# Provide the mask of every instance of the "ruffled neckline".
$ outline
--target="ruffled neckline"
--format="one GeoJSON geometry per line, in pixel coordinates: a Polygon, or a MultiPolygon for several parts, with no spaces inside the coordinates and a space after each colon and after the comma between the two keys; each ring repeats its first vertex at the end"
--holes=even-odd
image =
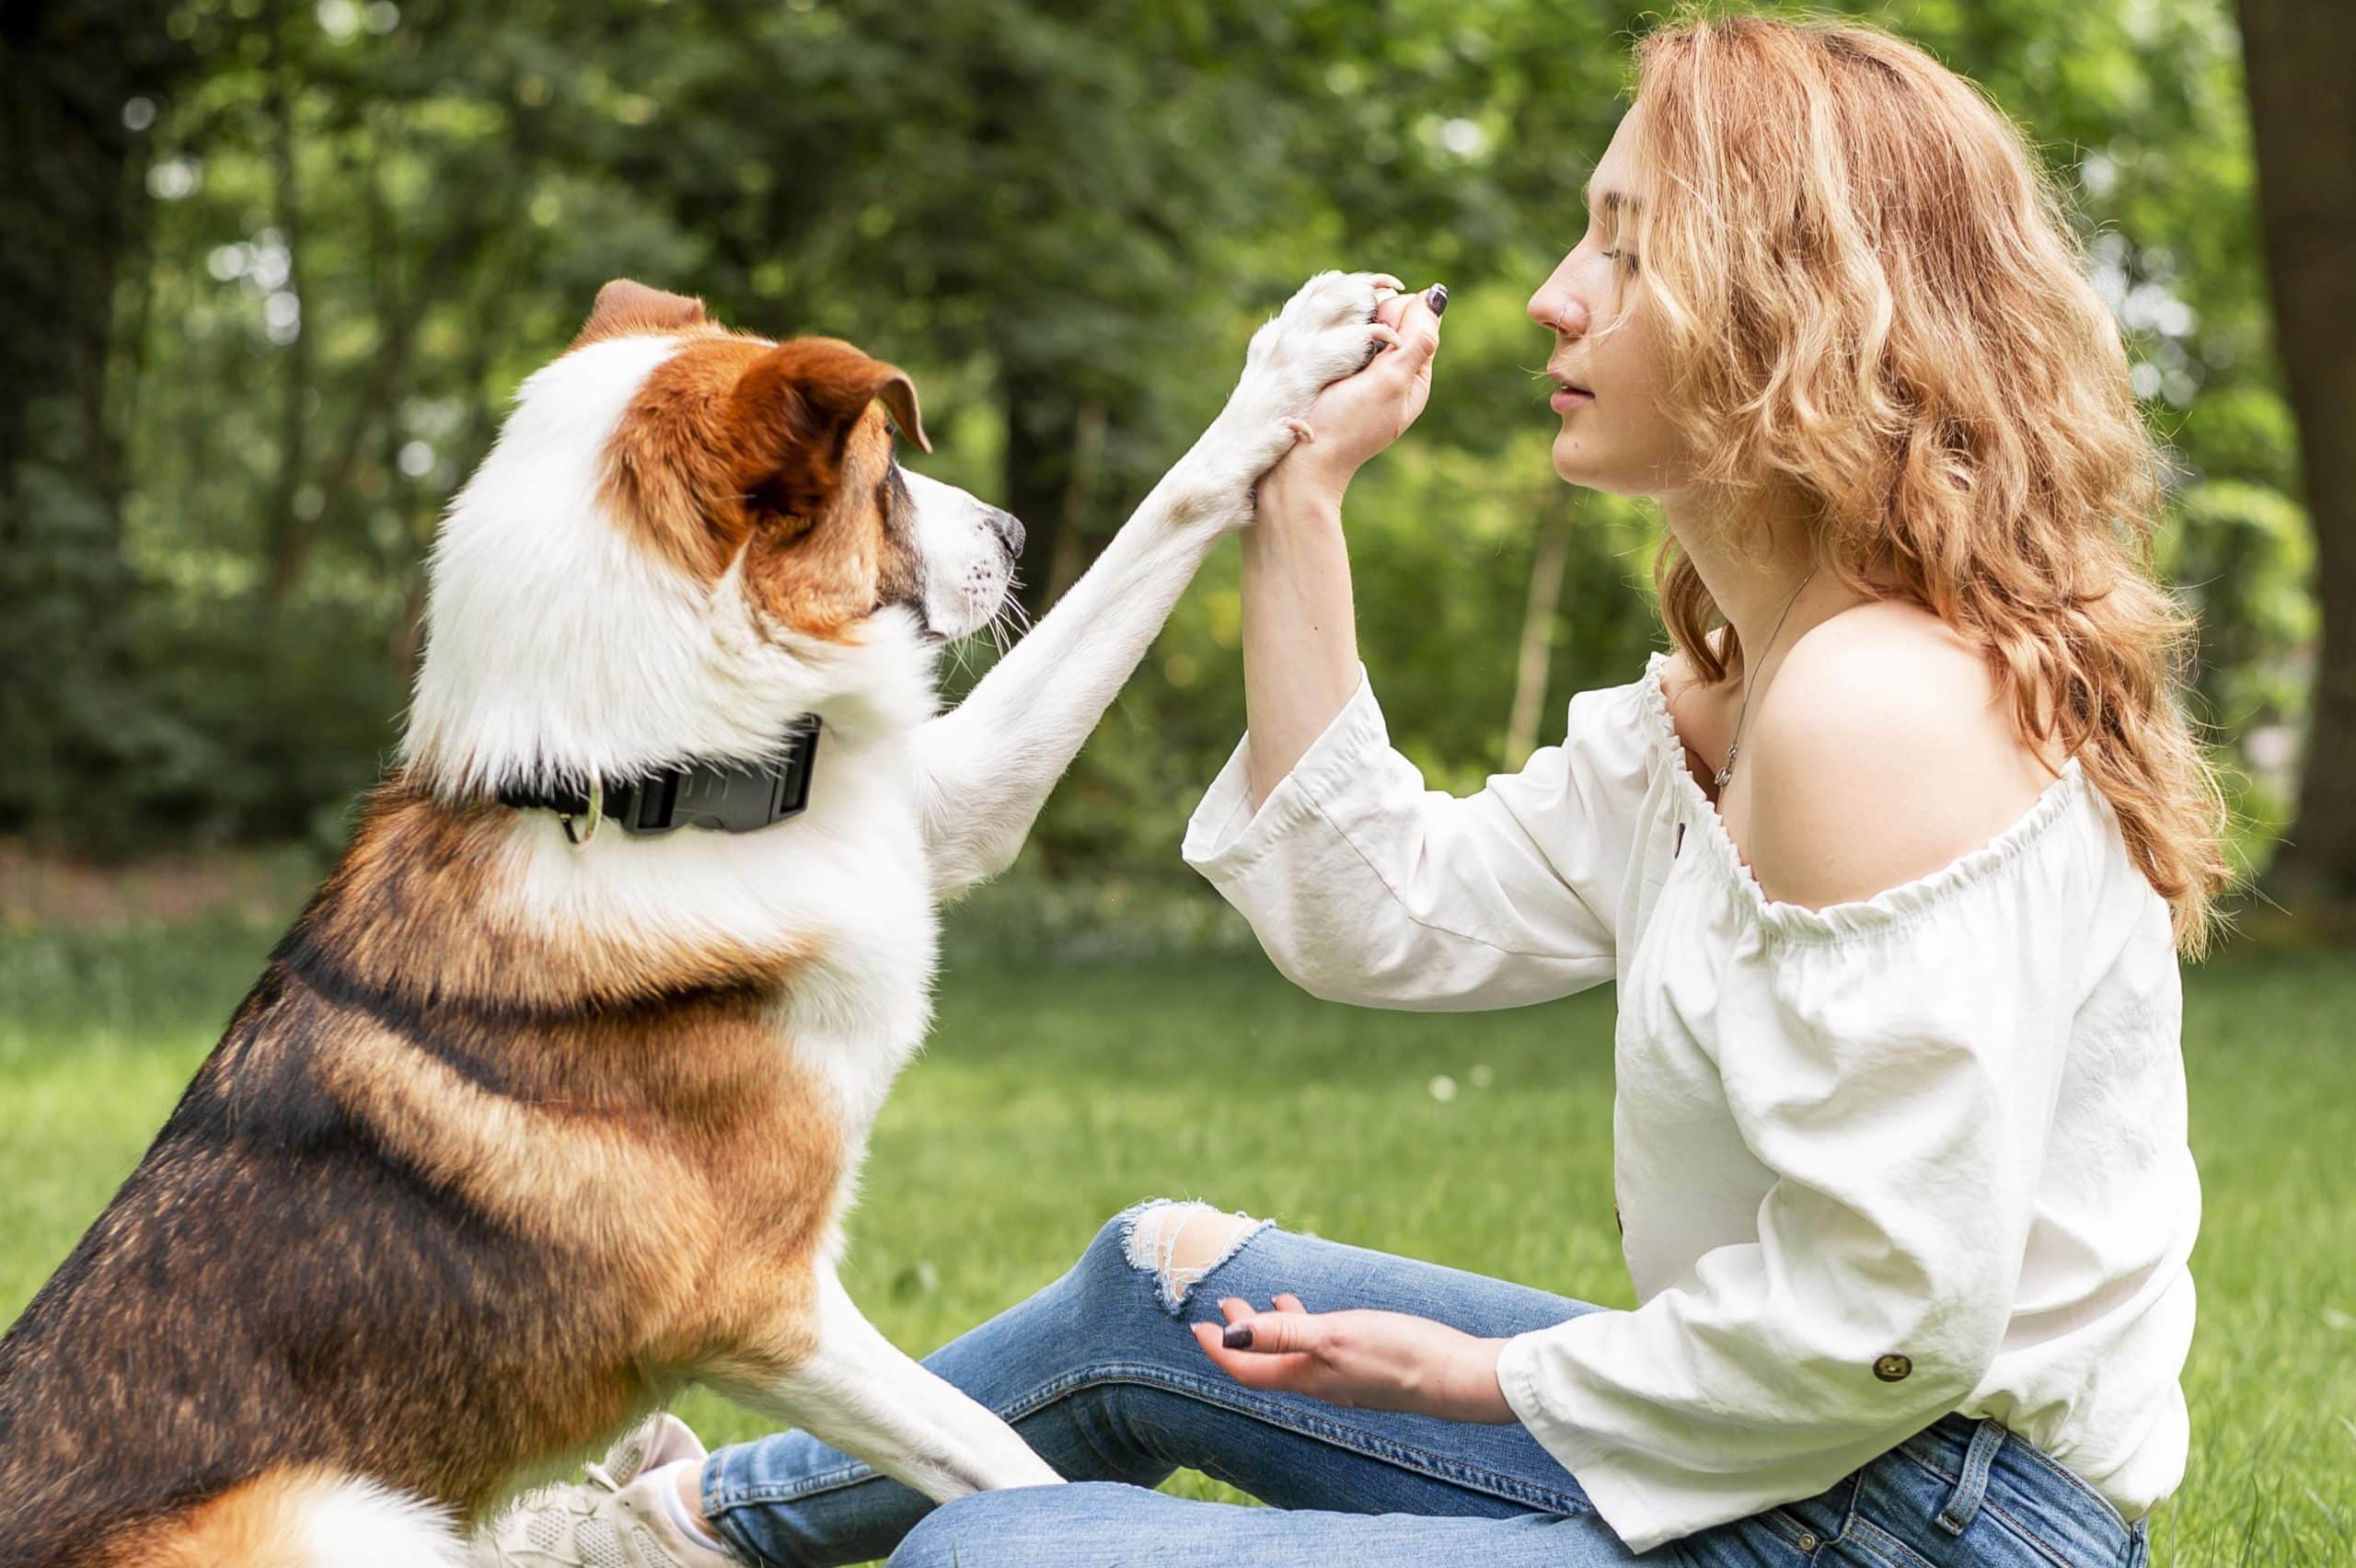
{"type": "Polygon", "coordinates": [[[1669,655],[1657,650],[1648,656],[1639,693],[1640,706],[1650,721],[1646,736],[1656,767],[1665,768],[1696,827],[1687,835],[1688,844],[1697,843],[1745,913],[1767,932],[1793,941],[1834,941],[1908,924],[1993,876],[2024,855],[2085,799],[2091,788],[2074,754],[2021,816],[1992,839],[1933,871],[1882,891],[1869,898],[1815,908],[1769,898],[1741,857],[1714,801],[1703,791],[1684,760],[1684,745],[1670,713],[1660,678],[1669,655]]]}

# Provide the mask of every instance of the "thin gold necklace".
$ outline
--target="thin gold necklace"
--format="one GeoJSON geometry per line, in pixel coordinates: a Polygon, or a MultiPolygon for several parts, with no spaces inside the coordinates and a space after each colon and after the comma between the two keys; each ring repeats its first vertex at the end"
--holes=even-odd
{"type": "MultiPolygon", "coordinates": [[[[1738,755],[1750,697],[1750,682],[1746,672],[1744,694],[1733,739],[1730,743],[1725,764],[1715,775],[1714,786],[1723,793],[1731,777],[1738,755]]],[[[1760,651],[1759,663],[1763,663],[1799,595],[1815,574],[1816,568],[1811,567],[1787,601],[1764,649],[1760,651]]],[[[1746,653],[1746,668],[1754,668],[1746,653]]]]}

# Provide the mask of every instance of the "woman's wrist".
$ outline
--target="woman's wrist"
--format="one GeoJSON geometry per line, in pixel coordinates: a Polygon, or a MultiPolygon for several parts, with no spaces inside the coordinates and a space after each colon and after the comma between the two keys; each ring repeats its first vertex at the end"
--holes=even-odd
{"type": "Polygon", "coordinates": [[[1507,1425],[1518,1419],[1504,1392],[1497,1366],[1506,1340],[1474,1337],[1457,1350],[1447,1375],[1443,1412],[1450,1420],[1507,1425]]]}
{"type": "Polygon", "coordinates": [[[1255,521],[1258,525],[1278,526],[1338,523],[1343,501],[1351,477],[1332,478],[1299,465],[1297,457],[1279,465],[1257,486],[1255,521]]]}
{"type": "Polygon", "coordinates": [[[1340,496],[1317,485],[1271,479],[1259,491],[1256,523],[1240,534],[1242,646],[1249,744],[1246,775],[1254,807],[1265,801],[1351,698],[1359,680],[1346,541],[1340,523],[1340,496]]]}

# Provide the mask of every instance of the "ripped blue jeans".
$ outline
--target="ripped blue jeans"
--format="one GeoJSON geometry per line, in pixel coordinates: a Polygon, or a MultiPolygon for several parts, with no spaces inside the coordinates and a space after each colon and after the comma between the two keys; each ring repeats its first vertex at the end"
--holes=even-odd
{"type": "Polygon", "coordinates": [[[1357,1568],[1437,1563],[1574,1568],[1635,1562],[1712,1567],[1821,1564],[1892,1568],[1985,1564],[2004,1568],[2142,1567],[2146,1535],[2051,1458],[1995,1424],[1947,1417],[1819,1495],[1666,1544],[1638,1560],[1596,1514],[1575,1479],[1519,1425],[1482,1425],[1335,1405],[1240,1387],[1204,1356],[1184,1320],[1217,1318],[1217,1299],[1237,1296],[1265,1309],[1277,1290],[1296,1292],[1311,1310],[1362,1307],[1415,1313],[1491,1338],[1535,1331],[1594,1308],[1524,1286],[1268,1228],[1249,1228],[1206,1270],[1172,1278],[1151,1239],[1172,1216],[1142,1205],[1110,1221],[1067,1274],[926,1358],[928,1366],[1008,1420],[1043,1459],[1078,1484],[978,1493],[942,1507],[799,1432],[718,1451],[704,1469],[704,1511],[733,1550],[748,1561],[808,1568],[889,1557],[895,1568],[1104,1568],[1111,1564],[1357,1568]],[[1179,1468],[1201,1470],[1272,1505],[1259,1509],[1168,1497],[1149,1490],[1179,1468]]]}

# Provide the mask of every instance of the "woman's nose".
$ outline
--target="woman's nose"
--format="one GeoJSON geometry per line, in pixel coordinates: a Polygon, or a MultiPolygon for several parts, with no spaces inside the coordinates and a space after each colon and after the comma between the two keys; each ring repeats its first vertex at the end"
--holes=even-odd
{"type": "Polygon", "coordinates": [[[1584,306],[1556,279],[1551,279],[1530,297],[1527,309],[1529,317],[1542,328],[1565,336],[1581,336],[1588,329],[1588,313],[1584,306]]]}

